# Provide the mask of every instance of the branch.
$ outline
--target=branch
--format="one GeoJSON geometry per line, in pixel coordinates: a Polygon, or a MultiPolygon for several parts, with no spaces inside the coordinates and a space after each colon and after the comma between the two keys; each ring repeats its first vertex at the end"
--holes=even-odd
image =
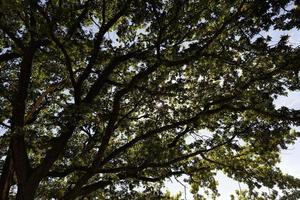
{"type": "MultiPolygon", "coordinates": [[[[59,137],[55,138],[54,142],[53,142],[51,147],[46,153],[45,157],[42,161],[40,165],[33,171],[32,176],[32,180],[33,180],[38,183],[44,177],[48,174],[50,169],[59,156],[64,150],[69,139],[72,135],[76,127],[76,123],[75,125],[74,122],[70,121],[62,128],[63,130],[59,137]]],[[[79,117],[77,116],[74,120],[75,122],[79,121],[79,117]]]]}
{"type": "Polygon", "coordinates": [[[109,154],[101,163],[101,165],[103,165],[121,153],[125,151],[130,148],[136,144],[153,136],[153,135],[173,129],[178,128],[178,127],[190,124],[196,121],[202,116],[214,114],[224,109],[222,108],[218,108],[214,110],[212,110],[204,111],[197,114],[193,117],[183,120],[175,122],[171,124],[166,125],[156,129],[151,130],[146,133],[136,137],[127,143],[116,149],[109,154]]]}
{"type": "Polygon", "coordinates": [[[152,66],[134,76],[127,86],[123,89],[117,92],[114,98],[112,111],[110,117],[107,127],[105,129],[101,143],[100,147],[94,160],[93,161],[92,165],[86,173],[80,178],[78,180],[73,189],[66,193],[66,197],[67,196],[72,193],[75,195],[86,182],[96,173],[98,168],[100,164],[105,151],[109,143],[111,137],[114,130],[115,126],[114,126],[117,120],[119,114],[121,98],[126,94],[133,88],[134,88],[135,84],[148,76],[156,70],[160,65],[160,63],[157,63],[152,66]]]}
{"type": "MultiPolygon", "coordinates": [[[[46,153],[46,155],[44,159],[38,168],[34,171],[34,175],[33,175],[37,181],[39,181],[45,176],[46,176],[49,171],[49,170],[60,154],[65,147],[67,143],[67,142],[72,135],[76,127],[76,123],[81,119],[82,119],[83,115],[78,116],[74,117],[67,123],[65,127],[61,128],[63,130],[58,138],[56,138],[50,149],[46,153]]],[[[112,66],[119,64],[122,60],[123,59],[129,59],[126,57],[131,57],[131,56],[130,52],[128,55],[122,56],[121,55],[121,59],[117,59],[118,62],[112,62],[111,65],[108,65],[102,74],[103,78],[104,78],[106,74],[110,71],[112,66]]],[[[84,102],[88,103],[93,100],[93,98],[98,94],[96,93],[87,98],[85,98],[84,102]]],[[[97,91],[103,87],[104,83],[102,83],[100,78],[98,79],[100,83],[98,90],[96,87],[95,90],[97,91]]],[[[70,108],[65,110],[65,113],[67,113],[73,109],[75,108],[71,107],[70,108]]]]}
{"type": "Polygon", "coordinates": [[[179,139],[189,132],[190,131],[192,130],[187,127],[186,128],[186,129],[178,134],[173,140],[172,142],[167,145],[169,149],[170,148],[175,147],[179,139]]]}
{"type": "Polygon", "coordinates": [[[108,81],[110,76],[114,69],[122,63],[129,60],[134,58],[137,59],[145,58],[143,57],[146,56],[149,51],[133,51],[121,56],[118,56],[112,59],[111,61],[105,68],[99,76],[95,82],[91,87],[83,101],[83,102],[88,103],[90,102],[96,97],[103,87],[108,81]]]}
{"type": "Polygon", "coordinates": [[[12,29],[6,26],[2,23],[0,23],[0,29],[7,35],[8,35],[9,38],[14,41],[14,42],[20,49],[24,50],[25,48],[25,46],[22,40],[21,39],[16,37],[16,35],[9,31],[12,29]]]}
{"type": "Polygon", "coordinates": [[[60,42],[58,38],[56,38],[52,31],[51,34],[53,40],[57,46],[62,52],[64,56],[65,60],[65,62],[70,79],[72,86],[74,90],[75,99],[75,103],[78,103],[80,98],[80,97],[77,91],[76,82],[74,76],[73,68],[72,65],[72,61],[64,45],[60,42]]]}
{"type": "Polygon", "coordinates": [[[118,127],[125,119],[129,119],[130,115],[135,112],[138,107],[138,105],[139,107],[143,99],[140,99],[137,104],[134,105],[132,109],[131,109],[126,113],[122,116],[121,117],[116,124],[115,127],[118,127]]]}
{"type": "MultiPolygon", "coordinates": [[[[221,103],[220,107],[213,110],[205,110],[199,113],[193,117],[192,118],[176,122],[173,123],[148,132],[148,133],[138,136],[122,146],[116,149],[112,152],[105,158],[101,164],[102,165],[121,153],[121,152],[125,151],[133,146],[137,143],[143,140],[145,140],[154,135],[158,133],[166,131],[185,125],[192,123],[202,116],[213,114],[214,114],[223,110],[230,110],[233,108],[223,103],[227,103],[234,99],[243,94],[244,91],[248,88],[255,82],[277,74],[280,73],[281,69],[276,69],[272,71],[264,74],[257,77],[252,78],[248,80],[243,84],[242,84],[241,88],[237,89],[233,94],[226,96],[221,97],[215,101],[212,102],[207,104],[206,107],[207,107],[221,103]]],[[[298,117],[293,119],[298,120],[298,117]]]]}
{"type": "Polygon", "coordinates": [[[8,197],[11,186],[13,182],[14,169],[13,168],[13,160],[11,157],[11,153],[12,152],[8,151],[3,168],[2,167],[0,182],[0,199],[9,199],[8,197]]]}
{"type": "MultiPolygon", "coordinates": [[[[93,192],[101,188],[103,188],[108,185],[112,183],[112,181],[101,181],[88,185],[84,186],[79,192],[77,196],[76,194],[77,198],[79,196],[86,196],[92,192],[93,192]]],[[[70,195],[71,196],[66,196],[65,195],[64,200],[69,200],[67,199],[73,200],[74,198],[74,196],[70,195]]]]}
{"type": "Polygon", "coordinates": [[[25,117],[25,124],[28,124],[33,122],[33,121],[37,116],[40,111],[43,107],[42,104],[45,97],[51,93],[57,90],[62,83],[64,83],[64,81],[63,81],[56,83],[49,86],[46,90],[46,91],[41,94],[36,100],[31,107],[30,111],[25,117]]]}
{"type": "Polygon", "coordinates": [[[67,39],[70,39],[73,35],[76,30],[80,25],[80,23],[84,20],[87,15],[88,11],[89,11],[90,7],[92,1],[90,0],[86,2],[85,1],[84,7],[82,11],[78,17],[74,20],[74,22],[71,27],[70,27],[66,36],[67,39]]]}
{"type": "MultiPolygon", "coordinates": [[[[193,54],[182,59],[174,60],[169,60],[165,59],[164,62],[167,66],[178,66],[191,63],[192,62],[196,59],[199,59],[199,55],[213,43],[225,30],[229,24],[235,20],[241,14],[241,10],[244,4],[244,0],[239,7],[236,13],[230,16],[230,18],[223,22],[223,23],[220,28],[217,29],[212,35],[204,44],[205,45],[200,45],[198,46],[196,51],[194,51],[194,45],[185,51],[189,53],[191,50],[193,53],[193,54]]],[[[203,40],[198,43],[202,44],[203,40]]],[[[182,56],[183,55],[179,56],[182,57],[182,56]]]]}
{"type": "Polygon", "coordinates": [[[300,121],[300,111],[296,110],[278,110],[274,112],[272,112],[258,108],[254,106],[247,106],[241,105],[237,107],[230,105],[226,105],[226,106],[228,110],[237,111],[244,111],[248,110],[256,112],[256,113],[267,117],[271,117],[275,119],[284,120],[292,122],[296,124],[297,125],[299,125],[300,121]]]}
{"type": "Polygon", "coordinates": [[[39,11],[48,23],[49,33],[51,38],[59,49],[63,53],[66,67],[69,75],[72,86],[74,90],[75,99],[75,103],[79,102],[79,98],[76,86],[76,82],[74,76],[73,68],[72,65],[72,61],[63,43],[55,36],[53,28],[54,27],[54,23],[50,18],[47,13],[43,10],[43,8],[37,5],[39,11]]]}
{"type": "Polygon", "coordinates": [[[28,176],[31,167],[28,159],[27,150],[24,138],[24,132],[23,128],[25,123],[25,115],[26,101],[28,94],[28,89],[30,81],[32,70],[32,65],[34,54],[37,49],[38,45],[34,42],[31,41],[29,46],[24,51],[23,59],[20,65],[20,73],[16,92],[14,96],[14,100],[12,108],[12,135],[11,139],[10,148],[12,152],[12,156],[17,176],[18,183],[24,183],[28,176]]]}
{"type": "Polygon", "coordinates": [[[3,122],[0,122],[0,125],[8,129],[11,129],[11,126],[3,122]]]}
{"type": "Polygon", "coordinates": [[[14,59],[18,58],[21,56],[17,53],[8,52],[10,53],[5,53],[0,55],[0,63],[3,62],[4,62],[14,59]]]}
{"type": "MultiPolygon", "coordinates": [[[[197,155],[201,155],[202,154],[216,149],[229,143],[233,141],[236,136],[237,135],[234,135],[226,141],[225,141],[210,148],[206,149],[201,149],[192,153],[180,156],[171,160],[167,162],[153,163],[148,163],[146,162],[139,166],[128,166],[113,168],[108,168],[100,169],[96,172],[99,173],[115,173],[126,172],[122,175],[118,177],[124,178],[127,177],[136,178],[140,179],[136,176],[129,176],[136,174],[147,168],[165,168],[175,163],[177,163],[183,160],[186,160],[197,155]]],[[[75,166],[67,169],[63,171],[55,171],[49,172],[48,176],[55,177],[64,177],[67,175],[76,171],[84,171],[88,172],[90,170],[86,167],[82,166],[75,166]]],[[[206,170],[211,168],[209,167],[200,167],[202,168],[197,168],[198,172],[200,170],[206,170]]],[[[153,178],[149,178],[148,181],[153,181],[157,178],[151,179],[153,178]]]]}
{"type": "Polygon", "coordinates": [[[46,175],[49,177],[60,177],[62,178],[72,173],[79,171],[84,171],[84,172],[89,168],[86,166],[72,166],[67,168],[62,171],[61,170],[57,170],[49,171],[50,172],[46,175]]]}
{"type": "Polygon", "coordinates": [[[121,179],[132,178],[143,181],[148,182],[157,182],[165,179],[172,176],[176,175],[178,175],[176,176],[181,175],[186,173],[183,171],[171,171],[165,174],[160,176],[154,177],[141,176],[136,174],[120,174],[119,176],[121,179]]]}
{"type": "Polygon", "coordinates": [[[91,53],[91,58],[90,56],[89,62],[83,73],[80,75],[77,81],[77,86],[80,92],[83,83],[89,75],[91,72],[97,60],[100,49],[100,45],[102,42],[104,36],[109,29],[124,15],[128,8],[131,2],[131,0],[128,0],[123,7],[114,17],[101,27],[99,31],[96,35],[94,41],[94,47],[91,53]]]}

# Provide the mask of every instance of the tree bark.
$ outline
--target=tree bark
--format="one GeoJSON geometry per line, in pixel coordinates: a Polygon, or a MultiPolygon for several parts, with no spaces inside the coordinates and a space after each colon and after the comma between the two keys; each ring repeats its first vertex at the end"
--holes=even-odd
{"type": "Polygon", "coordinates": [[[13,160],[12,160],[10,151],[9,151],[7,156],[3,167],[1,176],[0,181],[0,199],[4,199],[2,200],[8,199],[9,191],[11,186],[13,182],[13,173],[14,175],[13,166],[13,160]]]}
{"type": "Polygon", "coordinates": [[[30,185],[27,181],[27,184],[22,185],[18,185],[18,189],[16,197],[16,200],[34,200],[34,198],[36,191],[38,187],[38,184],[34,184],[30,183],[30,185]]]}

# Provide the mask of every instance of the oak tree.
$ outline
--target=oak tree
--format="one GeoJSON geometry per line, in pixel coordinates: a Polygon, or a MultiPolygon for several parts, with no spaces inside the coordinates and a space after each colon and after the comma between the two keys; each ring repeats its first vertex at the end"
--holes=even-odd
{"type": "Polygon", "coordinates": [[[2,0],[0,12],[0,120],[1,124],[0,149],[1,159],[0,199],[81,199],[176,199],[160,191],[164,181],[171,177],[184,177],[196,199],[204,198],[198,192],[203,189],[214,198],[218,195],[215,175],[219,171],[236,180],[247,184],[253,193],[262,186],[283,192],[296,194],[300,186],[300,180],[281,172],[276,165],[280,160],[280,151],[296,140],[299,134],[290,127],[300,125],[300,112],[286,107],[276,108],[273,102],[277,97],[299,89],[300,49],[289,44],[287,35],[283,35],[279,41],[271,45],[272,37],[267,33],[271,30],[294,30],[299,28],[300,10],[299,1],[285,0],[226,0],[217,1],[193,0],[2,0]]]}

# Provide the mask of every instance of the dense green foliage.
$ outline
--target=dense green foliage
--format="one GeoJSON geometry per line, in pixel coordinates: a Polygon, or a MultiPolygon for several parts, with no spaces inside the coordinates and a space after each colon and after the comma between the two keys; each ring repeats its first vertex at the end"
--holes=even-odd
{"type": "Polygon", "coordinates": [[[300,111],[283,107],[276,109],[273,101],[280,95],[286,95],[288,91],[299,90],[300,49],[289,45],[287,36],[282,36],[279,42],[270,46],[271,36],[262,37],[260,33],[271,29],[288,30],[299,28],[300,10],[299,1],[281,0],[225,0],[217,1],[195,0],[44,0],[3,0],[0,4],[0,120],[1,124],[0,151],[1,160],[0,199],[14,198],[21,199],[73,199],[86,197],[93,199],[180,199],[161,192],[164,181],[169,177],[186,175],[195,199],[204,199],[198,192],[204,189],[211,199],[218,196],[215,174],[219,171],[236,180],[249,185],[249,195],[246,191],[238,194],[241,199],[257,195],[256,190],[262,186],[289,194],[297,194],[300,184],[300,180],[284,174],[275,166],[280,160],[280,151],[296,140],[299,134],[290,127],[300,125],[300,111]]]}

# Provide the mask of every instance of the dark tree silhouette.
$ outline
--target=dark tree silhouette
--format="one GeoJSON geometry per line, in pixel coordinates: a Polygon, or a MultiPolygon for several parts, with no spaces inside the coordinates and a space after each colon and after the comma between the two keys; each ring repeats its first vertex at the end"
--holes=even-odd
{"type": "Polygon", "coordinates": [[[200,188],[207,190],[213,197],[217,195],[217,184],[214,178],[218,170],[236,180],[246,183],[253,194],[257,188],[263,186],[296,194],[300,184],[299,180],[282,173],[276,166],[279,161],[280,151],[296,140],[299,134],[290,127],[299,125],[300,111],[283,107],[276,109],[273,103],[277,97],[299,89],[300,50],[289,45],[287,36],[282,36],[277,45],[269,45],[270,36],[264,37],[259,34],[270,29],[289,30],[299,27],[299,1],[281,0],[227,0],[219,1],[189,0],[64,0],[2,0],[0,6],[0,68],[0,119],[1,125],[0,148],[1,159],[0,199],[78,199],[86,197],[90,199],[176,199],[167,194],[163,194],[160,189],[167,178],[185,175],[196,200],[204,198],[198,192],[200,188]]]}

